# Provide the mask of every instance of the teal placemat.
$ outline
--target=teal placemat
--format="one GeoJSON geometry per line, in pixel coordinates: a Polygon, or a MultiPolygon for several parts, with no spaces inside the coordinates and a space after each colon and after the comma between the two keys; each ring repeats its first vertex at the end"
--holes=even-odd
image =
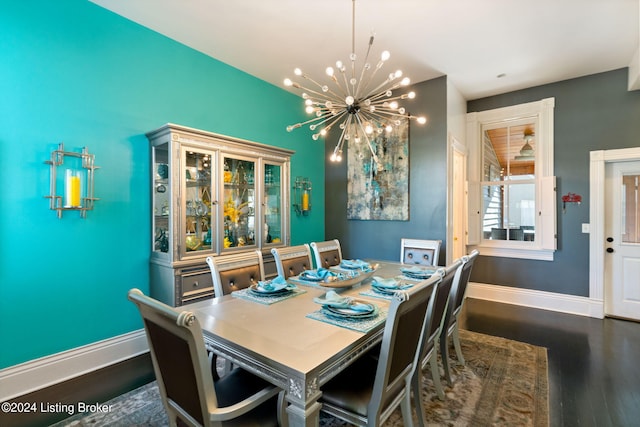
{"type": "Polygon", "coordinates": [[[235,297],[255,302],[262,304],[268,305],[276,303],[302,294],[308,291],[301,289],[298,288],[284,294],[275,295],[257,296],[252,293],[249,289],[242,289],[231,293],[232,296],[235,297]]]}
{"type": "Polygon", "coordinates": [[[378,308],[378,315],[374,317],[363,319],[339,318],[326,315],[322,309],[309,313],[306,317],[337,326],[342,327],[364,333],[368,332],[385,322],[387,315],[387,310],[385,309],[378,308]]]}

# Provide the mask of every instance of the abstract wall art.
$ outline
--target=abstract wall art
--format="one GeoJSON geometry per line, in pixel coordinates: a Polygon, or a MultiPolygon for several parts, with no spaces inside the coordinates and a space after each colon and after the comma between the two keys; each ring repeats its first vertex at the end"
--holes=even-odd
{"type": "Polygon", "coordinates": [[[392,220],[409,221],[409,127],[408,120],[404,119],[403,123],[399,126],[394,127],[390,133],[382,132],[375,137],[371,138],[371,144],[379,159],[381,166],[380,171],[372,157],[371,150],[365,141],[356,142],[350,140],[347,151],[348,194],[347,203],[347,218],[355,220],[392,220]]]}

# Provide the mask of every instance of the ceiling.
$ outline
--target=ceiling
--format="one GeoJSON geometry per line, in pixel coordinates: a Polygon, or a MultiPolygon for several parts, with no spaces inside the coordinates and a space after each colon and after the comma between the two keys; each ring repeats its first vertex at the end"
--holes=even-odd
{"type": "MultiPolygon", "coordinates": [[[[451,83],[469,100],[581,76],[627,67],[639,49],[640,0],[360,0],[356,2],[355,27],[356,54],[363,58],[369,37],[374,31],[375,39],[372,55],[387,50],[392,53],[387,66],[389,73],[399,68],[415,83],[446,75],[451,83]]],[[[346,63],[351,49],[352,0],[92,0],[92,2],[221,61],[282,88],[284,77],[293,77],[293,69],[298,67],[320,80],[326,68],[339,59],[346,63]]]]}
{"type": "Polygon", "coordinates": [[[525,143],[525,134],[532,136],[526,141],[534,151],[537,147],[535,133],[535,123],[528,123],[511,126],[508,126],[487,130],[486,135],[491,144],[491,147],[501,168],[508,169],[510,175],[534,174],[534,163],[533,159],[520,159],[522,149],[525,143]]]}

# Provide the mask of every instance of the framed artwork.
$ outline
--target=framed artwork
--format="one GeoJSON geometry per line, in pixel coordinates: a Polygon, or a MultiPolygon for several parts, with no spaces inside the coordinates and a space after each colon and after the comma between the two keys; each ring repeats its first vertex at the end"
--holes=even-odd
{"type": "Polygon", "coordinates": [[[357,220],[394,220],[409,221],[409,126],[408,119],[404,119],[402,124],[396,127],[389,133],[383,132],[376,137],[371,139],[372,146],[382,166],[382,171],[378,168],[374,161],[369,147],[365,141],[358,142],[350,141],[347,150],[347,172],[348,176],[347,193],[347,218],[357,220]]]}

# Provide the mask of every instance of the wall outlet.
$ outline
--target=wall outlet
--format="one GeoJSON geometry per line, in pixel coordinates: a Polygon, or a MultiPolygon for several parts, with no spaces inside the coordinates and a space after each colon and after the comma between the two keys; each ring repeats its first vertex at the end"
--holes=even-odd
{"type": "Polygon", "coordinates": [[[588,223],[583,223],[582,226],[582,233],[590,233],[590,224],[588,223]]]}

